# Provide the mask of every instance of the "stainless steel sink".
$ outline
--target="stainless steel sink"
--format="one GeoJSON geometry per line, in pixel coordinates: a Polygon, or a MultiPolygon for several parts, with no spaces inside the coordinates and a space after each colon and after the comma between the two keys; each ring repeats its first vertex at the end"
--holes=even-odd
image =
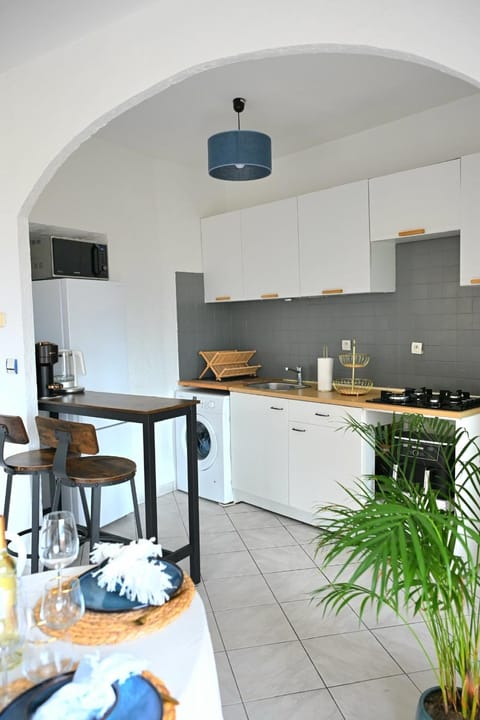
{"type": "Polygon", "coordinates": [[[249,383],[248,387],[259,389],[270,390],[282,391],[295,389],[299,389],[307,387],[306,385],[299,386],[294,383],[282,382],[260,382],[258,383],[249,383]]]}

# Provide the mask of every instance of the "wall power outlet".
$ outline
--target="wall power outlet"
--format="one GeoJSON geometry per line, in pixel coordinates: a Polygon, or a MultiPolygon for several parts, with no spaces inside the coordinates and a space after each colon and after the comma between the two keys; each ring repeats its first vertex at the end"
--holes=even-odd
{"type": "Polygon", "coordinates": [[[341,341],[341,347],[342,351],[351,351],[351,340],[347,339],[345,339],[341,341]]]}
{"type": "Polygon", "coordinates": [[[421,342],[412,342],[411,345],[411,354],[416,354],[420,355],[423,354],[423,343],[421,342]]]}

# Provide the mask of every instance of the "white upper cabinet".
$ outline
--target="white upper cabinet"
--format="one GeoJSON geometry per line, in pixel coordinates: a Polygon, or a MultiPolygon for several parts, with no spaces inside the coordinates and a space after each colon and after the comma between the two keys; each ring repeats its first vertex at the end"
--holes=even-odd
{"type": "Polygon", "coordinates": [[[241,211],[235,211],[202,219],[201,224],[203,265],[205,292],[205,302],[215,302],[243,299],[243,282],[241,236],[241,211]]]}
{"type": "Polygon", "coordinates": [[[370,253],[368,195],[368,181],[364,180],[303,195],[298,198],[299,250],[300,276],[300,293],[304,296],[367,292],[371,291],[370,274],[370,253]]]}
{"type": "Polygon", "coordinates": [[[441,234],[460,230],[460,160],[450,161],[371,179],[369,183],[370,195],[370,236],[372,241],[376,241],[397,238],[420,237],[424,235],[441,234]]]}
{"type": "Polygon", "coordinates": [[[297,199],[295,197],[241,210],[241,217],[244,278],[244,298],[248,300],[290,297],[299,295],[298,253],[297,199]]]}
{"type": "Polygon", "coordinates": [[[471,285],[480,284],[480,153],[476,153],[461,158],[461,227],[460,250],[460,285],[471,285]]]}

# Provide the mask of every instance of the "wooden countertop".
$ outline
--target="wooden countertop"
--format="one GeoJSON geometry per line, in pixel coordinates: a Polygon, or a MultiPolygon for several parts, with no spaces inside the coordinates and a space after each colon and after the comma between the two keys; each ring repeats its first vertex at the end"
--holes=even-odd
{"type": "Polygon", "coordinates": [[[426,416],[451,418],[458,419],[480,414],[480,408],[475,408],[461,412],[443,410],[411,408],[398,405],[396,406],[371,401],[379,397],[381,388],[374,388],[367,394],[360,396],[353,396],[343,395],[335,391],[321,392],[316,389],[316,383],[307,383],[309,387],[299,390],[295,389],[284,391],[267,390],[249,387],[252,383],[267,382],[272,381],[278,383],[279,379],[255,377],[257,378],[243,378],[235,380],[216,381],[215,379],[205,380],[182,380],[178,382],[179,386],[194,388],[198,390],[232,392],[261,395],[301,401],[331,404],[347,407],[362,408],[366,410],[405,413],[420,413],[426,416]]]}

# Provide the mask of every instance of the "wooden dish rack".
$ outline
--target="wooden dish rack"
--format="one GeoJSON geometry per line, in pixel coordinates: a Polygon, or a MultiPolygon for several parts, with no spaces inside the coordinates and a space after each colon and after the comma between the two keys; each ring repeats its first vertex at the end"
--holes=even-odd
{"type": "Polygon", "coordinates": [[[199,379],[203,378],[207,371],[210,370],[214,373],[217,382],[227,378],[247,376],[256,376],[257,371],[262,365],[249,365],[248,363],[257,350],[240,351],[234,350],[220,350],[218,351],[199,351],[199,355],[205,360],[206,366],[200,374],[199,379]]]}

